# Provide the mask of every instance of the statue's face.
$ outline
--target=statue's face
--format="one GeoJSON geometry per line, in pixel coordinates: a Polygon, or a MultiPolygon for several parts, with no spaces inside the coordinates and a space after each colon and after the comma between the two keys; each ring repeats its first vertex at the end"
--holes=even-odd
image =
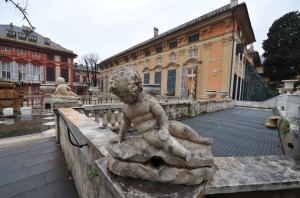
{"type": "Polygon", "coordinates": [[[130,91],[129,84],[127,83],[121,83],[123,84],[119,84],[117,89],[114,90],[113,93],[114,94],[123,102],[126,104],[132,104],[136,102],[138,95],[138,94],[134,92],[131,89],[130,91]]]}

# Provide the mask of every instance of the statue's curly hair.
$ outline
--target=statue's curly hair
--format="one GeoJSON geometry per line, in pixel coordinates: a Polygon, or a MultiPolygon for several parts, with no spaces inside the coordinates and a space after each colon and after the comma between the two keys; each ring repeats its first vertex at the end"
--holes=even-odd
{"type": "Polygon", "coordinates": [[[143,89],[141,77],[140,76],[136,70],[129,68],[123,68],[113,71],[112,73],[109,77],[109,92],[115,93],[114,92],[118,87],[118,85],[124,83],[124,82],[128,82],[129,84],[129,86],[128,86],[132,93],[135,93],[142,92],[143,89]]]}

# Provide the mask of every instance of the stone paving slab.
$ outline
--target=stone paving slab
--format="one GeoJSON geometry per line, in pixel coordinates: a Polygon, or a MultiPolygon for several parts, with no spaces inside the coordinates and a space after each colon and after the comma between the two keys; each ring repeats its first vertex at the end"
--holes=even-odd
{"type": "Polygon", "coordinates": [[[55,142],[54,133],[48,132],[46,136],[39,134],[22,137],[22,136],[11,138],[7,138],[0,140],[1,149],[0,150],[0,197],[6,198],[11,197],[48,197],[46,198],[59,197],[74,198],[78,197],[76,189],[71,178],[71,176],[66,168],[61,149],[55,142]]]}
{"type": "Polygon", "coordinates": [[[52,116],[51,118],[50,116],[48,117],[43,118],[41,119],[50,120],[54,119],[56,118],[52,116]]]}
{"type": "Polygon", "coordinates": [[[184,120],[182,122],[190,126],[198,132],[202,137],[211,137],[215,140],[212,146],[212,152],[215,157],[246,156],[283,155],[283,152],[279,136],[277,129],[270,129],[265,127],[266,118],[274,114],[272,111],[263,109],[239,108],[233,108],[222,111],[208,114],[202,114],[202,115],[184,120]]]}

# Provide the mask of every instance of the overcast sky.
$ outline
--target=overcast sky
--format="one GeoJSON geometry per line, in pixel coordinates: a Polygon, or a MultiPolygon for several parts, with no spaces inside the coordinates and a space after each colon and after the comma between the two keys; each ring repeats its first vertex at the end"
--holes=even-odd
{"type": "MultiPolygon", "coordinates": [[[[99,54],[102,60],[110,57],[137,44],[153,37],[153,28],[157,26],[160,34],[191,20],[230,3],[230,0],[28,0],[27,10],[30,21],[36,29],[35,31],[77,54],[79,59],[83,54],[94,53],[99,54]]],[[[253,47],[261,54],[263,53],[262,44],[263,40],[267,39],[267,34],[270,27],[275,20],[287,13],[291,11],[299,11],[300,7],[300,0],[247,0],[243,1],[239,0],[239,3],[246,2],[256,40],[253,47]]],[[[6,3],[5,0],[0,0],[0,24],[8,24],[12,23],[18,26],[29,26],[25,20],[22,20],[22,16],[11,3],[6,3]]],[[[26,0],[15,0],[15,2],[25,5],[26,0]]]]}

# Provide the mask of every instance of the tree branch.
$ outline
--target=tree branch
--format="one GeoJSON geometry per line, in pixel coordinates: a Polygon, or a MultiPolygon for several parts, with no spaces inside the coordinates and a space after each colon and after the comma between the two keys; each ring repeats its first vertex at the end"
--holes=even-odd
{"type": "Polygon", "coordinates": [[[35,30],[35,29],[34,25],[33,27],[26,15],[28,15],[27,11],[26,13],[27,1],[26,4],[25,8],[21,8],[23,7],[19,6],[19,2],[17,5],[13,0],[5,0],[6,3],[9,2],[13,4],[22,14],[23,16],[23,20],[26,19],[26,20],[29,24],[32,29],[35,30]]]}

